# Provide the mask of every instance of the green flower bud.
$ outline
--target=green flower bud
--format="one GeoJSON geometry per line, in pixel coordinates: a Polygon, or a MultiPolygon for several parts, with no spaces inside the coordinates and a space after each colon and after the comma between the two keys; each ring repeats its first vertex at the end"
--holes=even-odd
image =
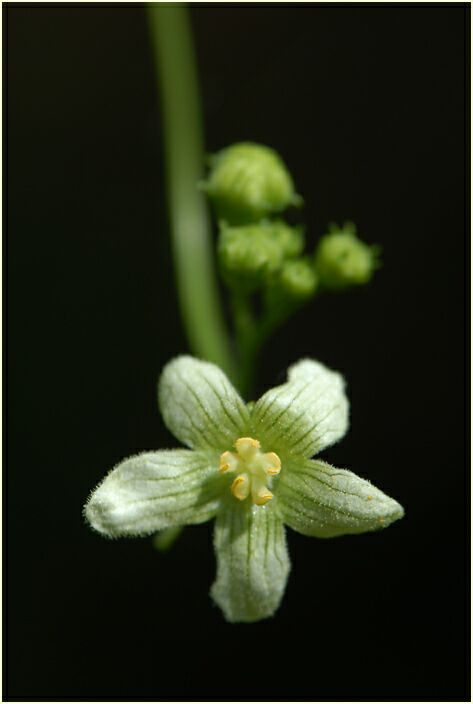
{"type": "Polygon", "coordinates": [[[321,286],[330,289],[342,289],[352,285],[361,285],[370,281],[374,272],[379,266],[378,256],[380,249],[377,245],[367,245],[356,236],[356,229],[353,223],[346,223],[342,229],[332,224],[329,228],[329,234],[322,236],[315,253],[315,267],[321,286]]]}
{"type": "Polygon", "coordinates": [[[235,144],[222,150],[212,158],[209,178],[203,185],[214,205],[218,217],[232,224],[242,224],[256,222],[273,213],[281,212],[290,205],[300,205],[303,199],[295,193],[292,179],[285,165],[276,152],[268,147],[248,142],[235,144]]]}
{"type": "Polygon", "coordinates": [[[253,290],[261,286],[269,275],[273,274],[281,268],[285,259],[295,255],[301,251],[304,245],[303,235],[300,229],[290,227],[281,221],[272,222],[263,221],[258,224],[235,227],[229,226],[225,223],[221,223],[218,250],[220,264],[224,277],[229,284],[240,289],[253,290]]]}
{"type": "Polygon", "coordinates": [[[291,227],[281,220],[275,221],[263,221],[260,225],[268,228],[268,231],[271,230],[271,237],[279,243],[285,257],[289,258],[298,256],[303,251],[305,242],[303,227],[291,227]]]}
{"type": "Polygon", "coordinates": [[[317,285],[317,276],[312,266],[307,259],[298,259],[285,262],[279,276],[279,287],[288,297],[299,300],[304,300],[310,298],[315,292],[317,285]]]}

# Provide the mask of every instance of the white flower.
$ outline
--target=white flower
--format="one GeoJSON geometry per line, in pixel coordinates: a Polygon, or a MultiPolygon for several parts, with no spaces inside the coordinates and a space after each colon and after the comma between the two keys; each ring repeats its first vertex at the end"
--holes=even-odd
{"type": "Polygon", "coordinates": [[[342,377],[314,360],[302,360],[289,369],[287,383],[268,391],[254,404],[245,404],[223,372],[213,364],[184,356],[172,360],[164,369],[159,384],[159,404],[166,425],[181,442],[191,448],[148,452],[127,459],[114,468],[92,494],[85,508],[86,518],[94,529],[110,537],[146,535],[173,526],[201,523],[215,517],[215,548],[217,556],[217,576],[210,593],[229,621],[255,621],[272,615],[280,604],[290,568],[284,524],[305,535],[325,538],[374,530],[385,527],[404,515],[402,507],[368,482],[347,471],[310,458],[342,437],[348,428],[348,405],[342,377]]]}

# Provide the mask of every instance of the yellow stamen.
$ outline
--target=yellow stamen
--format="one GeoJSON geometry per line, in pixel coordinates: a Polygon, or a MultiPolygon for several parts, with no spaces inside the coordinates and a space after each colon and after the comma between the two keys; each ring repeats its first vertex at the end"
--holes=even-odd
{"type": "Polygon", "coordinates": [[[235,444],[235,448],[236,448],[238,452],[240,449],[244,449],[245,446],[250,446],[256,448],[260,448],[260,444],[258,440],[248,437],[244,437],[236,440],[235,444]]]}
{"type": "Polygon", "coordinates": [[[220,462],[219,471],[222,473],[229,471],[232,457],[232,453],[231,453],[227,451],[223,453],[220,457],[220,462]]]}
{"type": "Polygon", "coordinates": [[[231,486],[231,491],[236,498],[240,500],[244,500],[248,497],[250,488],[250,482],[249,478],[247,474],[243,474],[236,477],[231,486]]]}
{"type": "Polygon", "coordinates": [[[269,452],[264,455],[263,456],[265,460],[269,465],[265,470],[267,475],[272,476],[277,475],[280,471],[281,467],[281,463],[280,459],[277,454],[273,452],[269,452]]]}
{"type": "Polygon", "coordinates": [[[268,490],[260,492],[255,498],[254,496],[254,503],[257,505],[263,505],[273,498],[273,494],[268,490]]]}

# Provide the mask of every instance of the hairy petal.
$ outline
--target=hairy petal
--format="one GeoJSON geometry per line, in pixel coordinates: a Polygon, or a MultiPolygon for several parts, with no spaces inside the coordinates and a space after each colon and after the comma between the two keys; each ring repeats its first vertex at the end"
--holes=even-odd
{"type": "Polygon", "coordinates": [[[269,617],[276,611],[282,599],[290,568],[289,558],[286,546],[284,525],[272,506],[252,506],[238,502],[231,496],[216,519],[214,540],[217,558],[217,576],[211,590],[211,595],[223,612],[229,622],[251,622],[269,617]]]}
{"type": "Polygon", "coordinates": [[[338,469],[320,461],[305,460],[287,466],[280,476],[277,488],[277,493],[280,511],[285,523],[295,530],[306,535],[324,538],[333,537],[345,534],[357,534],[386,527],[403,516],[404,511],[401,505],[378,489],[369,482],[346,470],[338,469]]]}
{"type": "Polygon", "coordinates": [[[267,392],[255,405],[252,418],[255,434],[263,440],[265,447],[280,453],[288,452],[305,457],[310,457],[343,437],[348,427],[348,401],[344,391],[344,381],[341,375],[330,370],[319,362],[311,360],[302,360],[289,369],[288,382],[267,392]]]}
{"type": "Polygon", "coordinates": [[[224,373],[214,364],[201,361],[189,356],[179,356],[166,365],[161,376],[158,387],[159,405],[165,422],[170,431],[183,443],[194,448],[212,448],[221,451],[232,446],[234,441],[246,433],[249,417],[249,413],[244,403],[224,373]]]}
{"type": "Polygon", "coordinates": [[[146,535],[171,526],[200,523],[214,517],[219,507],[222,483],[217,471],[217,458],[208,453],[185,450],[168,450],[141,454],[124,460],[112,470],[92,493],[84,509],[86,519],[95,530],[110,537],[146,535]]]}

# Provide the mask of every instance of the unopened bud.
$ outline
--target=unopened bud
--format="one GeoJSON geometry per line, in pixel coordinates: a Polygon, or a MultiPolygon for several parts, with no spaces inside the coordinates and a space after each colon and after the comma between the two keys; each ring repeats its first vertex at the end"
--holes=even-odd
{"type": "Polygon", "coordinates": [[[346,223],[342,229],[331,224],[329,233],[321,238],[315,253],[315,269],[320,281],[321,286],[330,289],[342,289],[351,285],[360,285],[369,282],[374,272],[380,266],[378,257],[380,249],[377,245],[368,245],[360,240],[356,235],[356,229],[353,223],[346,223]]]}
{"type": "Polygon", "coordinates": [[[317,287],[317,276],[311,263],[306,259],[298,259],[285,262],[279,276],[279,286],[284,293],[291,298],[299,300],[304,300],[309,298],[314,294],[317,287]]]}
{"type": "Polygon", "coordinates": [[[231,224],[240,224],[256,222],[269,215],[280,212],[292,205],[300,205],[303,199],[295,193],[292,179],[284,163],[276,152],[268,147],[249,142],[235,144],[222,150],[212,158],[210,175],[203,186],[214,204],[217,216],[231,224]]]}
{"type": "Polygon", "coordinates": [[[269,236],[281,246],[284,258],[290,258],[298,256],[303,251],[305,242],[304,232],[302,227],[291,227],[282,220],[277,220],[273,221],[262,221],[260,225],[266,228],[269,236]]]}
{"type": "Polygon", "coordinates": [[[249,290],[255,289],[262,285],[266,277],[280,269],[285,257],[285,238],[281,236],[280,229],[276,230],[268,223],[263,223],[238,227],[231,227],[222,222],[219,236],[218,251],[220,263],[224,277],[230,285],[249,290]]]}

